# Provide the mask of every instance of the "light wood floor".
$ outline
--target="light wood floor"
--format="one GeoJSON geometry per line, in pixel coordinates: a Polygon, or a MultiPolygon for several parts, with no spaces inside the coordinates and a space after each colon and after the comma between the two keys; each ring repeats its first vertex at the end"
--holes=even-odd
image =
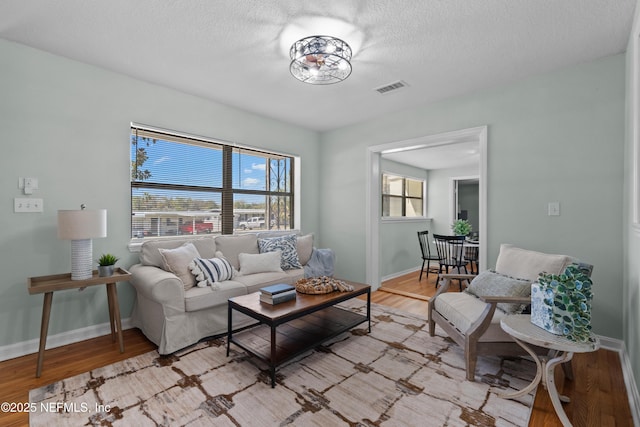
{"type": "MultiPolygon", "coordinates": [[[[559,393],[570,397],[571,401],[563,405],[567,415],[575,427],[618,426],[634,426],[618,353],[608,350],[601,349],[592,353],[574,355],[572,363],[575,379],[571,381],[565,381],[562,369],[556,369],[556,382],[559,393]]],[[[397,307],[414,313],[426,315],[427,311],[424,299],[428,299],[435,294],[435,274],[430,274],[427,280],[425,273],[420,283],[418,271],[383,283],[380,291],[372,293],[372,302],[397,307]]],[[[561,423],[556,415],[547,392],[543,387],[539,386],[534,403],[529,425],[531,427],[562,427],[561,423]]]]}
{"type": "MultiPolygon", "coordinates": [[[[27,403],[29,390],[156,349],[137,329],[124,331],[125,352],[120,354],[117,343],[112,342],[110,336],[100,337],[46,351],[42,376],[35,379],[36,353],[9,360],[0,363],[0,402],[27,403]]],[[[571,402],[565,405],[566,413],[575,426],[632,426],[632,421],[619,360],[617,353],[605,350],[600,350],[594,353],[574,356],[574,369],[576,380],[565,385],[559,368],[557,380],[559,390],[571,398],[571,402]]],[[[382,290],[372,293],[372,302],[423,315],[427,314],[426,299],[435,293],[434,275],[430,274],[428,281],[424,276],[422,282],[418,282],[418,272],[384,283],[385,287],[391,289],[393,293],[382,290]]],[[[561,426],[545,390],[540,388],[536,397],[529,426],[561,426]]],[[[28,426],[28,413],[8,413],[0,411],[0,426],[28,426]]]]}

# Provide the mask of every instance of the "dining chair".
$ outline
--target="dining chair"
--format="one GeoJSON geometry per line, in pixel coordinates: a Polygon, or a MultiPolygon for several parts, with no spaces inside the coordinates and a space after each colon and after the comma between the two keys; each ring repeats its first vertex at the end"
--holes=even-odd
{"type": "MultiPolygon", "coordinates": [[[[467,265],[464,254],[464,246],[465,236],[460,236],[442,235],[434,234],[434,237],[439,260],[439,275],[443,273],[443,269],[446,274],[450,273],[450,267],[454,273],[461,273],[463,268],[465,274],[468,274],[467,265]]],[[[462,292],[462,281],[460,281],[460,289],[462,292]]]]}
{"type": "Polygon", "coordinates": [[[433,261],[439,262],[439,258],[437,254],[432,255],[430,251],[429,238],[428,239],[429,230],[419,231],[418,230],[417,234],[421,251],[422,263],[419,280],[420,282],[424,271],[425,263],[427,264],[426,277],[428,278],[429,272],[439,273],[439,267],[433,266],[432,268],[430,264],[432,260],[433,261]]]}
{"type": "Polygon", "coordinates": [[[477,275],[479,271],[478,265],[479,253],[479,245],[475,243],[465,243],[464,248],[464,260],[468,263],[471,274],[477,275]]]}

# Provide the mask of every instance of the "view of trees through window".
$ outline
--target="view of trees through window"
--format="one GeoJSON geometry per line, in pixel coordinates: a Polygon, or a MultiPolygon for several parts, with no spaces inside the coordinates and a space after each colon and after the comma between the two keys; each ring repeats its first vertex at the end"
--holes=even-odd
{"type": "Polygon", "coordinates": [[[130,141],[131,169],[131,236],[135,238],[206,233],[230,234],[242,230],[291,229],[293,215],[292,158],[274,153],[244,148],[196,137],[179,135],[132,126],[130,141]]]}

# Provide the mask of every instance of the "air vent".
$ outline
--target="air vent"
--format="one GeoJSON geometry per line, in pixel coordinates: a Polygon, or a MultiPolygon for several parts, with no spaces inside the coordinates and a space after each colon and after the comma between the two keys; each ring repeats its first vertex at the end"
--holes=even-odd
{"type": "Polygon", "coordinates": [[[398,90],[408,86],[409,85],[405,82],[400,80],[395,82],[379,87],[375,89],[378,93],[383,94],[387,94],[398,90]]]}

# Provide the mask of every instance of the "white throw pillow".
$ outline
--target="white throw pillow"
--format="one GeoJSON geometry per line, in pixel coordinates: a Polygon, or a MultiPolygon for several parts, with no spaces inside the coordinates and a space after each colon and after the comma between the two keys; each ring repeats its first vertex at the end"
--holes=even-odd
{"type": "Polygon", "coordinates": [[[238,273],[245,275],[266,272],[282,272],[281,263],[281,251],[276,251],[274,252],[268,252],[260,254],[254,254],[240,253],[238,256],[240,268],[238,273]]]}
{"type": "Polygon", "coordinates": [[[230,263],[226,259],[220,258],[205,259],[201,258],[195,258],[190,262],[189,267],[196,280],[198,287],[206,287],[207,285],[211,286],[215,290],[219,289],[217,283],[222,281],[229,280],[233,277],[233,269],[230,263]]]}
{"type": "Polygon", "coordinates": [[[163,259],[165,270],[173,273],[181,279],[184,285],[184,289],[187,290],[195,286],[196,282],[194,277],[189,268],[189,263],[195,258],[199,258],[200,255],[193,243],[186,243],[179,247],[174,249],[168,249],[160,248],[158,249],[163,259]]]}

